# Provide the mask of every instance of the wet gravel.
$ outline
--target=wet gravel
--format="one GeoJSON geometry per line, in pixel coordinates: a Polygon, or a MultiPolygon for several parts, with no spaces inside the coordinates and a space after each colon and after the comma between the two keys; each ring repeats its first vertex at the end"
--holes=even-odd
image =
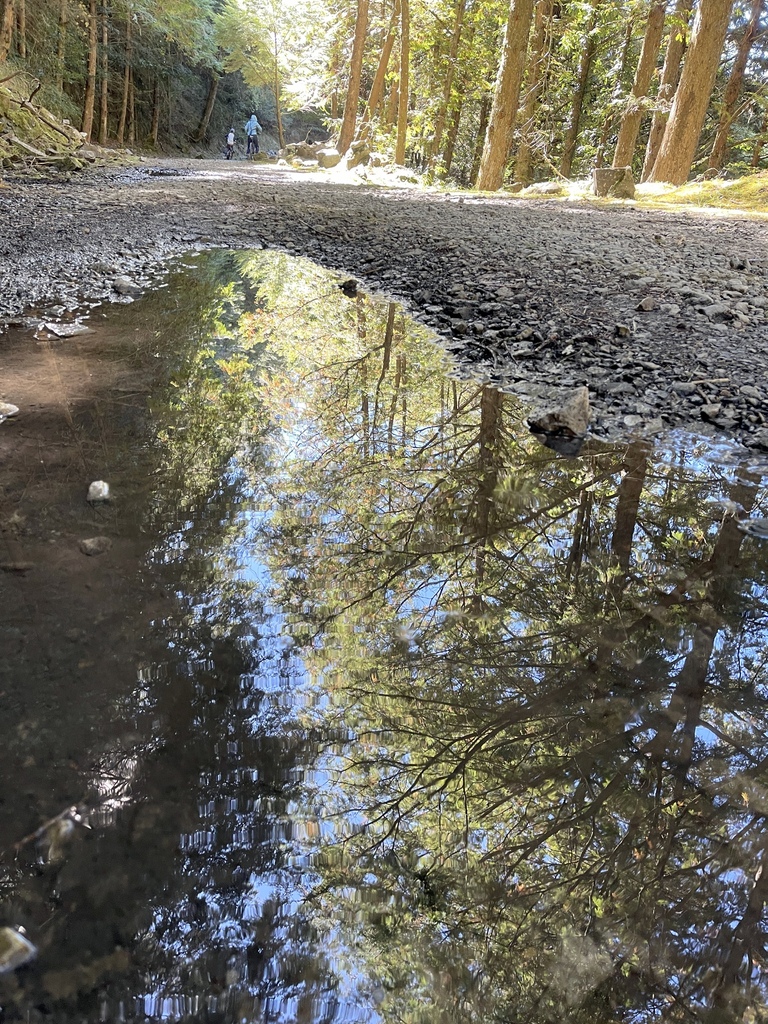
{"type": "Polygon", "coordinates": [[[134,300],[161,275],[170,256],[211,247],[270,247],[305,256],[358,280],[362,288],[400,300],[416,318],[430,325],[459,361],[462,370],[541,405],[584,383],[590,389],[594,434],[613,437],[639,432],[652,435],[678,425],[735,438],[748,446],[768,451],[768,221],[719,214],[650,212],[628,205],[612,207],[335,183],[315,173],[244,163],[166,161],[129,169],[93,171],[70,181],[12,181],[0,190],[0,331],[9,324],[68,317],[85,303],[134,300]]]}

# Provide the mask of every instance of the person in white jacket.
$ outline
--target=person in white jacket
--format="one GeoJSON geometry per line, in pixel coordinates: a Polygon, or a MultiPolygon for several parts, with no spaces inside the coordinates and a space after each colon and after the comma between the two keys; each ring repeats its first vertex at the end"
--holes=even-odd
{"type": "Polygon", "coordinates": [[[246,157],[252,153],[257,154],[259,153],[258,133],[263,130],[254,112],[244,126],[245,133],[247,137],[247,142],[246,157]]]}

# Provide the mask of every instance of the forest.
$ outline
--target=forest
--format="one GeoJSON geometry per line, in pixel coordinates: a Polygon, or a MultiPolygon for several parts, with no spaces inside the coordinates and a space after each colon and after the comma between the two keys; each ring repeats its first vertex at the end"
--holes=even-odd
{"type": "Polygon", "coordinates": [[[768,164],[768,48],[766,0],[451,0],[165,0],[156,6],[143,0],[1,0],[0,11],[0,162],[23,156],[25,144],[4,116],[13,107],[49,111],[98,145],[169,154],[216,155],[227,132],[257,110],[274,154],[291,141],[328,141],[344,154],[354,141],[422,174],[425,180],[490,191],[521,188],[538,180],[579,178],[600,167],[631,167],[635,181],[683,183],[691,176],[742,176],[768,164]]]}

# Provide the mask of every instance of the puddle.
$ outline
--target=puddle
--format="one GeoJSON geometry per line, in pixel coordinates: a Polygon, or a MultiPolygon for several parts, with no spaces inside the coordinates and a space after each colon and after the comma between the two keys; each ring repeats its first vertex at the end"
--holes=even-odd
{"type": "Polygon", "coordinates": [[[526,433],[527,408],[490,387],[451,378],[444,354],[395,305],[367,300],[306,261],[262,252],[199,255],[171,274],[165,287],[131,305],[90,313],[87,333],[36,345],[31,335],[0,340],[4,398],[22,411],[0,425],[4,472],[0,514],[7,559],[27,568],[0,572],[4,640],[0,652],[0,927],[23,928],[37,956],[0,977],[5,1020],[356,1022],[764,1020],[768,691],[766,644],[768,542],[738,524],[768,516],[767,470],[738,449],[679,432],[654,447],[638,439],[611,448],[588,441],[576,459],[562,459],[526,433]],[[96,479],[109,482],[112,501],[89,507],[86,489],[96,479]],[[113,542],[103,555],[84,557],[79,542],[100,534],[113,542]]]}

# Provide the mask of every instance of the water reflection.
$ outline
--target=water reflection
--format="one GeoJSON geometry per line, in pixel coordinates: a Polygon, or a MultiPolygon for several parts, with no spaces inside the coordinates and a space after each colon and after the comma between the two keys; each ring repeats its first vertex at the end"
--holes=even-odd
{"type": "Polygon", "coordinates": [[[735,452],[683,434],[656,450],[640,439],[614,449],[586,445],[578,459],[560,460],[527,435],[524,407],[491,388],[451,379],[441,353],[393,305],[348,295],[312,265],[271,253],[209,256],[122,316],[138,318],[168,377],[153,397],[154,438],[137,457],[155,483],[138,512],[148,541],[145,574],[160,595],[135,656],[134,682],[117,702],[126,727],[106,748],[93,748],[87,781],[91,832],[78,832],[61,862],[37,865],[28,847],[3,883],[5,916],[34,927],[40,960],[3,983],[8,1019],[26,1019],[32,1006],[59,1019],[382,1022],[764,1020],[765,1011],[766,787],[766,544],[738,528],[740,519],[766,515],[766,469],[735,452]]]}

